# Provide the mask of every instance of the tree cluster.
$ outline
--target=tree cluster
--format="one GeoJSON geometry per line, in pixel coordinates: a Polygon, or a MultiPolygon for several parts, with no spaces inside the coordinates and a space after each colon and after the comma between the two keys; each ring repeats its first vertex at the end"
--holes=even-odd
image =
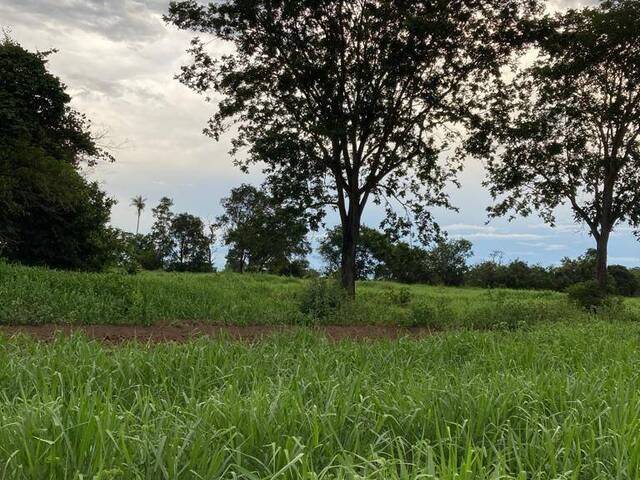
{"type": "Polygon", "coordinates": [[[47,71],[46,62],[51,52],[30,53],[8,37],[0,41],[0,255],[28,265],[46,265],[58,268],[100,270],[113,261],[117,233],[107,226],[114,201],[101,191],[97,183],[86,180],[79,168],[104,160],[108,161],[112,158],[99,147],[88,120],[69,106],[70,98],[59,79],[47,71]]]}
{"type": "MultiPolygon", "coordinates": [[[[545,267],[538,265],[530,265],[520,259],[507,263],[502,262],[499,255],[470,267],[465,276],[465,285],[486,288],[536,289],[564,291],[571,286],[592,280],[596,264],[597,254],[596,250],[591,249],[577,259],[563,258],[558,266],[545,267]]],[[[640,269],[629,269],[620,265],[610,265],[607,272],[609,293],[624,296],[633,296],[640,295],[640,269]]]]}
{"type": "Polygon", "coordinates": [[[621,223],[640,227],[640,43],[640,0],[614,0],[552,16],[544,14],[541,0],[461,0],[455,1],[325,0],[314,2],[290,0],[223,0],[204,6],[194,0],[172,1],[166,19],[180,28],[214,36],[235,46],[233,53],[212,58],[204,42],[195,37],[190,51],[194,62],[183,67],[179,79],[195,91],[220,100],[205,132],[217,139],[233,124],[238,125],[232,153],[244,153],[237,162],[244,169],[259,162],[269,181],[311,208],[334,207],[339,213],[341,225],[340,274],[343,287],[353,296],[359,260],[358,247],[366,235],[361,227],[362,212],[372,201],[387,207],[386,227],[403,233],[414,223],[424,243],[438,233],[429,207],[451,207],[444,186],[455,182],[461,156],[472,154],[487,162],[487,184],[496,202],[488,209],[491,215],[538,213],[553,225],[555,207],[568,203],[577,221],[587,225],[597,245],[594,275],[603,289],[607,282],[607,249],[612,230],[621,223]],[[462,139],[459,155],[447,155],[449,146],[462,139]],[[536,55],[533,64],[518,61],[528,51],[536,55]]]}
{"type": "Polygon", "coordinates": [[[212,226],[207,226],[200,218],[188,213],[181,213],[177,214],[172,211],[173,201],[167,197],[162,197],[157,206],[152,209],[154,221],[150,233],[146,235],[123,233],[122,238],[124,244],[123,253],[123,264],[133,263],[144,269],[151,270],[161,269],[170,271],[213,272],[213,262],[212,246],[215,241],[215,234],[212,226]]]}
{"type": "Polygon", "coordinates": [[[223,243],[229,248],[226,258],[226,269],[236,272],[262,272],[295,276],[302,276],[308,271],[309,265],[305,257],[310,251],[310,245],[307,239],[309,224],[304,208],[279,201],[270,193],[264,189],[259,189],[250,185],[244,184],[232,190],[229,197],[222,199],[221,203],[225,212],[217,218],[216,227],[220,229],[223,243]]]}
{"type": "MultiPolygon", "coordinates": [[[[363,225],[361,232],[360,245],[356,259],[356,278],[361,279],[389,280],[405,283],[422,283],[461,286],[468,268],[467,261],[472,255],[472,244],[465,239],[448,240],[444,238],[438,239],[431,248],[427,249],[420,246],[414,246],[394,238],[385,233],[363,225]]],[[[342,235],[341,227],[337,226],[327,232],[319,247],[319,252],[325,262],[329,274],[339,271],[342,235]]]]}

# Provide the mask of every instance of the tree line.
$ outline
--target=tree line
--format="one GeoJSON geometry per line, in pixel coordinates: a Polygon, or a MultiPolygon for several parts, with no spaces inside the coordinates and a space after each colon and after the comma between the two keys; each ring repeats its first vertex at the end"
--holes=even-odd
{"type": "MultiPolygon", "coordinates": [[[[223,200],[224,213],[212,226],[187,213],[175,214],[167,197],[154,210],[154,226],[150,235],[139,235],[139,218],[146,200],[140,196],[132,202],[139,216],[135,235],[123,233],[107,225],[113,200],[82,175],[82,166],[112,160],[85,117],[71,108],[65,86],[45,69],[49,52],[29,52],[7,37],[0,46],[0,250],[3,256],[29,264],[44,264],[62,268],[98,269],[146,251],[143,264],[171,270],[209,270],[215,233],[228,246],[227,265],[234,270],[297,274],[306,269],[307,234],[320,228],[329,209],[339,212],[340,228],[331,232],[322,244],[348,294],[355,295],[355,280],[368,268],[382,277],[404,263],[398,274],[417,277],[428,275],[418,265],[429,262],[432,273],[445,256],[464,251],[464,244],[444,240],[432,215],[433,206],[454,209],[447,193],[468,158],[484,160],[488,174],[485,183],[495,201],[488,209],[490,216],[538,214],[552,226],[556,207],[567,204],[578,222],[586,225],[595,242],[591,272],[603,291],[612,280],[607,260],[610,234],[621,224],[640,227],[640,43],[640,0],[614,0],[553,15],[545,14],[542,0],[461,0],[457,1],[337,0],[309,1],[297,0],[223,0],[207,5],[187,0],[171,2],[165,20],[180,28],[212,36],[235,47],[230,54],[213,58],[198,36],[191,43],[192,62],[182,67],[178,78],[184,84],[218,103],[204,132],[217,140],[234,125],[233,154],[242,171],[255,164],[262,166],[266,182],[258,189],[243,184],[223,200]],[[381,233],[393,240],[394,248],[381,254],[385,261],[370,267],[366,245],[381,233]],[[379,233],[362,226],[362,214],[373,203],[387,210],[379,233]],[[419,251],[402,241],[410,231],[417,232],[419,251]],[[533,61],[522,62],[524,55],[534,55],[533,61]]],[[[447,275],[459,279],[455,264],[447,275]]],[[[439,272],[442,284],[451,281],[439,272]]]]}

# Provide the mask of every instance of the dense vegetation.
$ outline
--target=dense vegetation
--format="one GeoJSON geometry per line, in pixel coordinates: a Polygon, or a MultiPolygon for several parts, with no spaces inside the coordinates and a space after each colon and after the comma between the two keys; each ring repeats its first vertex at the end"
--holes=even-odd
{"type": "Polygon", "coordinates": [[[147,347],[135,343],[113,349],[79,338],[39,344],[27,339],[0,340],[0,377],[2,381],[0,464],[3,478],[197,479],[208,478],[267,479],[484,479],[633,478],[640,476],[640,452],[637,440],[640,402],[638,323],[563,323],[508,334],[465,332],[441,335],[419,341],[329,342],[306,332],[278,337],[252,345],[203,339],[183,345],[169,344],[147,347]]]}
{"type": "MultiPolygon", "coordinates": [[[[36,324],[49,323],[93,324],[149,324],[164,321],[196,320],[224,324],[378,324],[433,327],[438,328],[503,328],[512,329],[560,319],[587,319],[592,315],[579,310],[560,293],[545,291],[486,290],[406,285],[383,282],[360,282],[361,295],[353,301],[345,301],[341,291],[332,281],[323,279],[297,279],[260,274],[244,274],[222,273],[204,274],[145,272],[140,274],[63,272],[41,268],[30,268],[0,263],[0,323],[36,324]]],[[[635,318],[640,303],[633,299],[626,302],[628,309],[620,309],[614,304],[614,310],[602,312],[606,317],[635,318]]]]}
{"type": "Polygon", "coordinates": [[[87,119],[69,106],[71,100],[60,80],[46,70],[46,59],[51,52],[33,53],[26,50],[9,38],[0,39],[0,255],[31,265],[48,265],[53,267],[92,270],[100,270],[113,259],[115,247],[115,232],[107,226],[114,201],[100,190],[97,183],[87,181],[80,172],[80,166],[111,159],[110,155],[100,148],[87,119]]]}

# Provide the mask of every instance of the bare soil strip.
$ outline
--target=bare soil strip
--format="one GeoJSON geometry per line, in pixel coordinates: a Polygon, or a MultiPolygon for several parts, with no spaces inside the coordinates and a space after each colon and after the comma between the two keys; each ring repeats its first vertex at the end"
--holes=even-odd
{"type": "MultiPolygon", "coordinates": [[[[117,325],[59,325],[55,324],[35,325],[0,325],[0,335],[11,336],[18,334],[26,334],[38,340],[49,341],[61,334],[68,336],[76,332],[83,332],[87,337],[107,343],[121,343],[129,341],[137,341],[147,343],[176,342],[185,342],[201,336],[208,336],[214,338],[228,338],[233,340],[252,341],[280,332],[291,332],[301,328],[294,326],[262,325],[244,326],[216,325],[194,322],[184,322],[180,323],[164,323],[147,326],[117,325]]],[[[412,328],[396,326],[356,326],[328,325],[312,328],[332,340],[352,339],[359,340],[394,339],[405,337],[420,338],[434,334],[434,330],[426,328],[412,328]]]]}

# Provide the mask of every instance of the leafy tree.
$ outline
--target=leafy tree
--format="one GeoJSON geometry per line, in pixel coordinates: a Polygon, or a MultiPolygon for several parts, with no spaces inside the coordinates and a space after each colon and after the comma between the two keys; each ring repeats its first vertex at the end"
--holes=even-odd
{"type": "Polygon", "coordinates": [[[244,184],[231,190],[231,195],[221,201],[224,212],[217,220],[218,226],[223,230],[222,240],[229,248],[227,256],[227,268],[240,273],[247,271],[286,274],[300,272],[303,268],[302,259],[310,250],[306,237],[309,230],[308,221],[304,214],[304,210],[293,205],[283,204],[268,193],[250,185],[244,184]]]}
{"type": "Polygon", "coordinates": [[[433,275],[435,283],[442,284],[449,286],[460,286],[464,281],[464,276],[468,269],[467,261],[473,255],[471,242],[465,239],[456,239],[452,240],[440,239],[429,252],[428,260],[429,268],[433,275]]]}
{"type": "Polygon", "coordinates": [[[110,156],[98,147],[87,119],[69,107],[70,98],[60,80],[46,70],[46,59],[50,52],[40,53],[29,52],[10,39],[6,38],[0,42],[0,155],[0,252],[7,257],[30,265],[45,265],[62,268],[99,270],[112,261],[114,233],[107,225],[114,202],[99,189],[97,184],[86,181],[77,169],[82,164],[94,164],[100,160],[113,160],[110,156]]]}
{"type": "Polygon", "coordinates": [[[640,225],[640,46],[637,40],[640,29],[640,2],[636,0],[603,1],[598,7],[572,10],[543,22],[539,30],[539,56],[533,65],[520,71],[513,82],[500,86],[488,103],[492,106],[488,115],[476,124],[478,134],[470,144],[471,150],[488,159],[489,185],[496,202],[490,209],[491,215],[496,216],[512,211],[526,216],[537,210],[550,225],[554,223],[554,210],[563,203],[570,206],[577,221],[586,224],[597,245],[594,267],[595,278],[602,289],[607,283],[607,252],[610,235],[617,225],[626,222],[636,227],[640,225]]]}
{"type": "Polygon", "coordinates": [[[170,234],[174,240],[175,249],[172,253],[170,260],[170,269],[178,271],[193,271],[206,272],[212,270],[210,253],[211,239],[205,232],[205,225],[201,219],[188,213],[181,213],[172,218],[170,234]]]}
{"type": "Polygon", "coordinates": [[[630,297],[635,295],[640,287],[640,284],[633,272],[624,266],[620,265],[609,265],[608,270],[609,278],[611,278],[614,288],[614,292],[619,295],[630,297]]]}
{"type": "MultiPolygon", "coordinates": [[[[412,246],[375,229],[362,225],[361,230],[360,247],[357,253],[356,270],[356,279],[374,278],[409,283],[426,283],[450,285],[462,285],[467,267],[466,261],[471,255],[471,242],[462,239],[449,241],[444,238],[438,239],[430,250],[416,246],[412,246]]],[[[341,228],[337,226],[327,232],[320,244],[319,252],[326,264],[328,272],[335,272],[340,268],[341,228]]]]}
{"type": "Polygon", "coordinates": [[[428,206],[450,206],[442,187],[455,179],[459,164],[439,159],[448,142],[442,125],[462,119],[480,84],[494,75],[524,38],[519,27],[522,18],[537,12],[537,0],[459,0],[375,1],[327,0],[311,2],[304,0],[224,0],[203,6],[192,0],[171,2],[167,20],[181,28],[211,34],[236,46],[233,53],[214,59],[208,53],[203,42],[196,38],[192,43],[193,64],[183,67],[179,80],[196,91],[209,96],[212,89],[223,96],[205,132],[218,139],[231,123],[239,123],[233,152],[248,148],[246,159],[238,161],[245,170],[252,163],[263,163],[268,179],[282,191],[304,199],[310,207],[334,206],[339,212],[342,227],[341,282],[351,295],[355,294],[356,261],[362,213],[369,201],[383,203],[388,207],[387,224],[406,229],[409,219],[396,215],[394,205],[402,204],[425,238],[433,225],[428,206]]]}
{"type": "Polygon", "coordinates": [[[158,205],[152,209],[154,220],[149,237],[154,247],[156,257],[163,269],[168,270],[184,271],[207,272],[212,270],[212,263],[211,246],[214,239],[201,219],[188,213],[175,214],[172,212],[173,200],[167,197],[162,197],[158,205]]]}
{"type": "Polygon", "coordinates": [[[146,199],[140,195],[132,198],[130,205],[136,208],[137,214],[136,235],[138,235],[139,231],[140,219],[142,211],[146,208],[146,199]]]}
{"type": "Polygon", "coordinates": [[[151,236],[155,249],[156,254],[162,264],[163,268],[168,269],[170,259],[175,247],[175,241],[172,235],[172,224],[174,215],[171,209],[173,206],[173,200],[167,197],[162,197],[158,205],[152,209],[152,213],[154,220],[151,230],[151,236]]]}
{"type": "MultiPolygon", "coordinates": [[[[389,276],[385,271],[384,260],[389,254],[393,247],[391,238],[383,233],[373,228],[363,225],[360,231],[359,246],[356,256],[356,279],[378,278],[384,278],[389,276]]],[[[327,231],[319,246],[319,252],[325,263],[327,272],[332,273],[340,271],[341,262],[342,229],[339,225],[327,231]]]]}

